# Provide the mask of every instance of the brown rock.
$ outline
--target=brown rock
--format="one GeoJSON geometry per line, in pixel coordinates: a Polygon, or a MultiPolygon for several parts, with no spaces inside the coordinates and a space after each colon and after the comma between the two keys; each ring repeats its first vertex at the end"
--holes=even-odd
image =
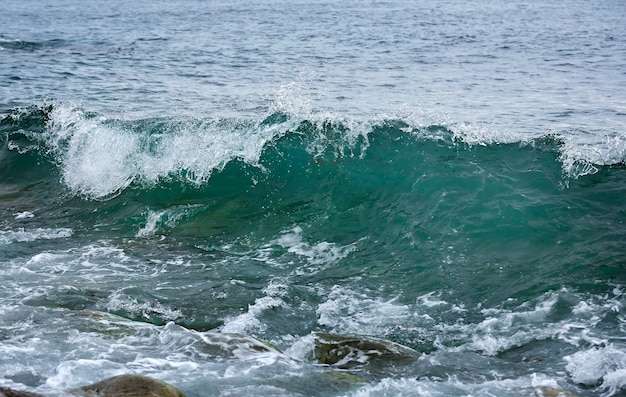
{"type": "Polygon", "coordinates": [[[314,355],[317,362],[321,364],[334,365],[340,368],[348,369],[370,363],[375,364],[394,364],[407,363],[415,361],[420,357],[419,353],[410,348],[387,340],[361,335],[342,335],[323,333],[314,333],[314,355]]]}
{"type": "Polygon", "coordinates": [[[135,375],[122,375],[110,378],[104,380],[78,389],[79,393],[87,397],[185,397],[183,393],[173,386],[162,381],[145,376],[135,375]]]}
{"type": "Polygon", "coordinates": [[[42,395],[34,393],[22,391],[15,390],[8,388],[4,387],[0,387],[0,397],[43,397],[42,395]]]}

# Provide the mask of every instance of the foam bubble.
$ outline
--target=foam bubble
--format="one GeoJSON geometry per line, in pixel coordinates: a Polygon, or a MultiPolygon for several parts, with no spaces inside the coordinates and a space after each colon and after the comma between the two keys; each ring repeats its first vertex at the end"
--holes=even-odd
{"type": "Polygon", "coordinates": [[[46,387],[54,389],[68,389],[76,386],[74,379],[89,379],[89,375],[96,373],[100,374],[113,373],[113,376],[121,374],[113,371],[115,364],[109,360],[103,359],[79,359],[63,361],[57,366],[55,375],[48,378],[45,383],[46,387]]]}
{"type": "MultiPolygon", "coordinates": [[[[157,327],[130,322],[108,315],[98,328],[93,329],[87,333],[82,333],[78,340],[73,337],[74,332],[69,330],[67,339],[63,341],[66,345],[58,364],[43,386],[46,395],[54,394],[50,392],[73,388],[125,373],[132,373],[151,376],[170,382],[182,372],[189,373],[203,372],[202,365],[191,357],[190,349],[184,349],[182,343],[175,347],[161,344],[159,339],[166,335],[184,342],[188,333],[180,327],[157,327]],[[107,334],[116,329],[116,339],[107,334]],[[72,348],[78,346],[77,350],[72,348]]],[[[67,335],[55,335],[61,338],[67,335]]]]}
{"type": "Polygon", "coordinates": [[[150,211],[147,218],[146,225],[137,232],[136,237],[143,237],[155,234],[154,233],[157,228],[157,223],[161,221],[162,217],[166,214],[166,211],[154,212],[150,211]]]}

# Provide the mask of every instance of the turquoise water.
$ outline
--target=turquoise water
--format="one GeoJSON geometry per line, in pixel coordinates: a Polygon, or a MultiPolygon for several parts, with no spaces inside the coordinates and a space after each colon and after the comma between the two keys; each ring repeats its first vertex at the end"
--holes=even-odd
{"type": "Polygon", "coordinates": [[[226,4],[193,2],[86,5],[69,2],[9,2],[0,16],[0,277],[0,385],[52,395],[124,372],[148,375],[172,383],[188,396],[233,395],[320,396],[520,396],[557,388],[582,396],[622,396],[626,387],[625,298],[626,174],[624,170],[626,97],[624,5],[616,1],[596,5],[573,1],[558,6],[533,2],[341,3],[285,3],[277,1],[226,4]],[[316,332],[379,338],[399,343],[422,354],[418,360],[356,358],[347,365],[317,363],[314,353],[316,332]]]}

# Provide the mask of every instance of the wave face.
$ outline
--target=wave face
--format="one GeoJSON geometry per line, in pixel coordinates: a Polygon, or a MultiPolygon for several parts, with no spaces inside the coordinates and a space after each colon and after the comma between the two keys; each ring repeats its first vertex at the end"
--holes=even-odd
{"type": "MultiPolygon", "coordinates": [[[[618,137],[596,145],[582,144],[560,135],[550,134],[530,139],[517,138],[470,126],[441,124],[423,125],[410,118],[381,118],[370,120],[354,120],[310,114],[308,118],[277,110],[261,120],[211,119],[197,119],[185,117],[155,118],[131,121],[121,121],[86,112],[74,106],[61,104],[15,110],[3,118],[1,125],[6,156],[10,153],[35,155],[34,162],[49,161],[61,176],[61,184],[73,194],[87,199],[106,200],[127,190],[150,190],[174,182],[192,188],[203,188],[209,184],[212,175],[223,172],[226,167],[242,169],[257,168],[267,181],[286,173],[276,156],[281,157],[293,152],[295,162],[335,162],[339,168],[353,162],[365,167],[384,158],[400,169],[419,167],[425,174],[441,173],[438,163],[442,156],[457,156],[461,162],[469,156],[481,156],[483,151],[490,153],[500,151],[503,159],[508,155],[519,157],[529,153],[541,154],[546,163],[560,163],[563,185],[578,177],[599,172],[605,166],[623,165],[626,146],[618,137]]],[[[377,174],[394,174],[397,170],[392,167],[377,174]]],[[[28,156],[13,156],[10,161],[22,161],[28,156]]]]}
{"type": "MultiPolygon", "coordinates": [[[[484,266],[497,268],[502,280],[517,279],[516,285],[490,291],[496,301],[531,288],[536,293],[547,291],[557,282],[592,282],[593,266],[561,274],[555,269],[566,269],[580,255],[590,258],[606,253],[602,266],[619,266],[623,257],[601,247],[618,247],[623,230],[619,215],[624,173],[622,163],[608,167],[585,160],[569,161],[567,144],[556,135],[523,142],[468,143],[465,137],[442,125],[412,126],[407,121],[386,119],[374,122],[298,119],[283,113],[274,113],[259,122],[204,119],[156,119],[121,121],[83,112],[72,106],[51,106],[15,112],[3,119],[3,182],[6,207],[22,213],[52,212],[42,226],[69,227],[84,223],[83,233],[98,235],[97,223],[107,219],[104,234],[123,238],[163,236],[207,248],[216,242],[198,243],[197,239],[238,240],[242,235],[256,235],[259,243],[267,243],[288,231],[300,240],[305,229],[313,240],[329,240],[349,251],[359,246],[355,268],[363,267],[365,261],[393,279],[392,286],[411,280],[407,288],[425,291],[445,289],[450,283],[457,294],[486,298],[485,291],[494,279],[479,288],[459,281],[484,266]],[[456,264],[456,271],[433,269],[432,262],[446,264],[446,260],[456,264]],[[540,264],[558,262],[556,268],[540,264]],[[414,274],[420,281],[405,276],[414,274]]],[[[4,215],[7,223],[18,212],[4,215]]]]}

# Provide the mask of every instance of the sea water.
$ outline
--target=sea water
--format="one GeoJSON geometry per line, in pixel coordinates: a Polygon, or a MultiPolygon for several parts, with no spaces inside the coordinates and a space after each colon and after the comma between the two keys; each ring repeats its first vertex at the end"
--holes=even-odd
{"type": "Polygon", "coordinates": [[[165,1],[105,2],[4,0],[0,14],[0,385],[52,396],[121,373],[149,375],[175,385],[188,396],[537,396],[550,388],[582,396],[626,395],[626,37],[626,4],[622,1],[361,1],[165,1]],[[418,351],[419,359],[408,363],[389,358],[376,366],[362,357],[349,367],[318,363],[313,354],[316,332],[385,339],[418,351]]]}

